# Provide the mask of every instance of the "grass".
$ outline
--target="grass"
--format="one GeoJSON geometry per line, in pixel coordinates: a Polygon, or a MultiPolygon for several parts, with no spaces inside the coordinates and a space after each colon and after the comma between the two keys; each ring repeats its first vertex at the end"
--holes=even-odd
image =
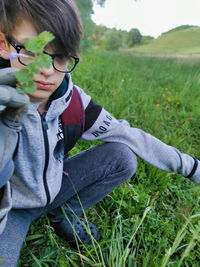
{"type": "MultiPolygon", "coordinates": [[[[99,227],[102,239],[99,243],[95,243],[91,246],[80,245],[77,249],[70,248],[68,243],[59,238],[46,227],[49,223],[46,216],[32,224],[22,250],[19,265],[23,267],[48,266],[55,266],[64,267],[73,266],[132,267],[199,266],[200,258],[200,225],[199,221],[200,213],[200,187],[179,175],[160,170],[139,159],[136,175],[127,182],[116,189],[102,201],[86,212],[87,219],[93,222],[99,227]]],[[[199,104],[200,68],[199,62],[183,61],[174,59],[137,57],[128,53],[92,52],[84,55],[82,61],[73,75],[74,83],[78,85],[91,95],[95,101],[102,105],[116,117],[128,120],[133,127],[141,128],[182,151],[197,157],[200,157],[199,120],[200,108],[199,104]]],[[[73,150],[72,155],[95,144],[94,142],[81,141],[73,150]]]]}

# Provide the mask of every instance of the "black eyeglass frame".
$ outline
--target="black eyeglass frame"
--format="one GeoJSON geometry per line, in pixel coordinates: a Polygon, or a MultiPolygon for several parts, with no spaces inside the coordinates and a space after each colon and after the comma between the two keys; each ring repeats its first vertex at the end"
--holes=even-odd
{"type": "MultiPolygon", "coordinates": [[[[70,73],[74,70],[76,66],[79,62],[79,58],[75,56],[68,56],[69,58],[73,58],[75,61],[74,65],[70,70],[64,71],[59,70],[55,67],[54,62],[54,58],[58,56],[63,56],[63,54],[50,54],[44,51],[43,53],[50,56],[51,57],[53,62],[52,63],[53,66],[55,70],[57,70],[59,72],[66,73],[70,73]]],[[[12,37],[8,36],[6,38],[9,44],[13,46],[19,55],[21,49],[26,49],[25,46],[18,43],[12,38],[12,37]]],[[[24,64],[20,59],[19,57],[18,59],[19,63],[25,66],[27,66],[27,64],[24,64]]]]}

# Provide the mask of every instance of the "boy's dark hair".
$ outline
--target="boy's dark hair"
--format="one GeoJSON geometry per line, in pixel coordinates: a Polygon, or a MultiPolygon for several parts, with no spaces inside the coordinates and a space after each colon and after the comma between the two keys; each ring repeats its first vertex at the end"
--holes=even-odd
{"type": "Polygon", "coordinates": [[[33,25],[38,33],[46,30],[54,34],[56,38],[50,45],[58,52],[63,53],[67,55],[78,56],[81,37],[82,35],[82,25],[80,17],[79,12],[75,4],[74,0],[0,0],[0,31],[4,33],[7,36],[11,35],[15,28],[24,18],[29,20],[33,25]]]}

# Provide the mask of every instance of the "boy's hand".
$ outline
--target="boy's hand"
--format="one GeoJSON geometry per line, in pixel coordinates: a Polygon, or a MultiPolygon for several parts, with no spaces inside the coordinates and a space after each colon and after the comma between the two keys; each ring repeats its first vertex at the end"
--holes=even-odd
{"type": "Polygon", "coordinates": [[[13,87],[15,87],[17,82],[15,76],[15,72],[19,70],[18,69],[12,68],[5,68],[1,70],[0,71],[0,105],[2,105],[6,106],[6,108],[2,113],[2,120],[5,124],[11,128],[16,128],[16,129],[20,127],[24,116],[25,116],[28,104],[29,104],[29,98],[26,94],[22,94],[18,93],[16,89],[13,87]]]}

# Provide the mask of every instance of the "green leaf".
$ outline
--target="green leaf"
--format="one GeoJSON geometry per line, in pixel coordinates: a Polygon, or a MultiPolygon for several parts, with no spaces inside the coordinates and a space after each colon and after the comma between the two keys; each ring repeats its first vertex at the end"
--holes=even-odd
{"type": "Polygon", "coordinates": [[[39,65],[35,63],[37,62],[33,62],[29,64],[28,64],[27,68],[29,71],[30,72],[36,74],[40,73],[40,66],[37,66],[39,65]]]}
{"type": "Polygon", "coordinates": [[[29,72],[29,70],[27,69],[23,69],[21,70],[16,72],[16,74],[15,74],[17,79],[19,82],[20,83],[24,83],[29,81],[33,79],[33,73],[29,72]]]}
{"type": "Polygon", "coordinates": [[[35,37],[30,39],[25,43],[25,47],[27,50],[37,54],[38,53],[42,53],[44,49],[44,46],[41,45],[40,42],[37,37],[35,37]]]}
{"type": "Polygon", "coordinates": [[[33,234],[35,235],[30,235],[26,237],[26,241],[30,241],[44,237],[43,236],[43,234],[33,234]]]}
{"type": "Polygon", "coordinates": [[[52,33],[45,31],[41,33],[40,33],[38,37],[38,38],[40,41],[44,46],[44,47],[50,42],[55,39],[55,37],[52,33]]]}
{"type": "Polygon", "coordinates": [[[41,55],[36,57],[34,62],[40,67],[49,68],[52,63],[52,59],[49,55],[45,54],[43,54],[41,55]]]}
{"type": "Polygon", "coordinates": [[[25,42],[25,47],[27,50],[37,54],[39,53],[40,54],[42,53],[46,45],[50,42],[55,38],[50,32],[45,31],[41,33],[36,37],[34,37],[25,42]]]}
{"type": "Polygon", "coordinates": [[[37,87],[34,81],[29,81],[27,82],[26,82],[22,84],[19,84],[21,85],[17,88],[20,90],[22,90],[27,94],[33,94],[37,88],[37,87]]]}

